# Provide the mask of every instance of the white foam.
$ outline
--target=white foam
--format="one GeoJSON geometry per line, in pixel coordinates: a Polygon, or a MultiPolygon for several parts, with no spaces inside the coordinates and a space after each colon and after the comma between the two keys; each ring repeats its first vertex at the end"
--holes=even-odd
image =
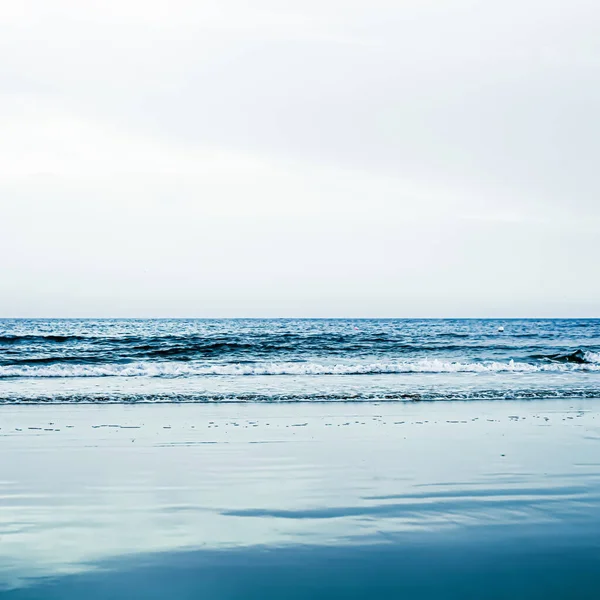
{"type": "Polygon", "coordinates": [[[584,356],[585,360],[589,363],[598,364],[600,364],[600,353],[599,353],[588,351],[589,352],[585,352],[584,356]]]}
{"type": "Polygon", "coordinates": [[[271,362],[248,364],[220,364],[165,362],[140,362],[124,364],[89,365],[5,366],[0,366],[0,378],[44,377],[49,378],[132,377],[176,377],[209,376],[320,375],[359,375],[382,374],[423,373],[472,373],[517,372],[525,373],[548,372],[600,371],[600,355],[596,354],[589,364],[555,363],[545,364],[532,364],[524,362],[498,362],[490,361],[478,363],[453,362],[435,359],[425,359],[410,361],[400,361],[348,363],[329,364],[323,363],[271,362]]]}

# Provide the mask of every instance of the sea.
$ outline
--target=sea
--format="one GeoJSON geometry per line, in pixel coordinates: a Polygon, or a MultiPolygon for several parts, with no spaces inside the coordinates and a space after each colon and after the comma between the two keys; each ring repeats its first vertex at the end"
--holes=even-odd
{"type": "Polygon", "coordinates": [[[597,600],[600,588],[600,320],[396,320],[392,319],[152,320],[22,320],[0,320],[0,600],[208,599],[213,600],[468,600],[597,600]]]}
{"type": "Polygon", "coordinates": [[[328,319],[142,320],[0,320],[0,403],[272,402],[440,401],[445,400],[496,399],[595,398],[600,396],[600,320],[480,320],[328,319]]]}

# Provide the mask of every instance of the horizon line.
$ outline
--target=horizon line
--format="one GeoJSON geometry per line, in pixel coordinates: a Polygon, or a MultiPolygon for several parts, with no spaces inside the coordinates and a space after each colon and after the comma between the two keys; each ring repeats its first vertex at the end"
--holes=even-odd
{"type": "Polygon", "coordinates": [[[354,321],[381,320],[492,320],[514,321],[529,320],[600,320],[600,316],[524,316],[520,317],[494,316],[487,316],[481,317],[477,316],[463,317],[454,316],[434,317],[430,316],[378,317],[355,317],[351,316],[329,317],[325,316],[315,317],[285,316],[275,316],[271,317],[261,316],[220,316],[216,317],[180,316],[149,316],[145,317],[117,316],[75,316],[71,317],[61,316],[37,316],[33,317],[27,316],[0,316],[0,321],[17,320],[134,320],[179,320],[183,321],[190,320],[307,320],[350,320],[354,321]]]}

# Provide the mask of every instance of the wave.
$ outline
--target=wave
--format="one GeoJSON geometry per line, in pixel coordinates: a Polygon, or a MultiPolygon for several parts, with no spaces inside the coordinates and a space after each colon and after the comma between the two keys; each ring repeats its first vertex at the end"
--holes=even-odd
{"type": "Polygon", "coordinates": [[[261,393],[149,393],[145,394],[117,393],[112,394],[80,393],[30,396],[22,395],[0,396],[0,405],[13,404],[134,404],[139,403],[162,404],[195,403],[199,404],[216,403],[343,403],[467,401],[488,400],[541,400],[564,399],[600,399],[600,388],[591,388],[511,389],[454,390],[402,392],[310,393],[265,394],[261,393]]]}
{"type": "Polygon", "coordinates": [[[449,343],[443,341],[427,340],[408,340],[403,337],[377,333],[365,334],[342,334],[286,334],[270,335],[260,334],[217,336],[160,336],[144,337],[136,336],[106,337],[102,336],[16,335],[0,336],[0,345],[19,346],[22,352],[33,347],[38,350],[44,347],[48,352],[63,351],[68,347],[73,351],[87,350],[99,353],[105,350],[127,354],[131,353],[157,357],[231,354],[232,353],[246,353],[267,354],[279,352],[298,352],[317,351],[335,353],[364,350],[401,352],[459,350],[463,348],[510,349],[510,344],[489,345],[449,343]]]}
{"type": "Polygon", "coordinates": [[[471,331],[444,331],[424,326],[394,327],[384,331],[361,324],[362,330],[350,329],[349,325],[335,331],[319,329],[323,324],[295,324],[296,330],[285,330],[290,324],[273,324],[266,330],[263,325],[236,327],[222,323],[202,326],[203,331],[161,330],[164,324],[139,323],[125,329],[107,325],[66,325],[58,329],[4,330],[0,335],[0,377],[64,377],[153,376],[169,377],[220,374],[344,374],[421,372],[540,371],[556,369],[547,365],[583,366],[591,370],[600,362],[600,353],[580,349],[586,346],[597,352],[600,335],[585,340],[557,339],[554,343],[542,342],[543,331],[526,333],[540,340],[525,342],[515,339],[520,333],[499,336],[476,328],[471,331]],[[336,360],[342,364],[330,367],[336,360]]]}
{"type": "Polygon", "coordinates": [[[96,365],[78,364],[59,364],[40,366],[0,366],[0,378],[31,378],[35,377],[56,378],[123,377],[172,377],[217,376],[358,375],[425,373],[500,373],[504,372],[521,373],[589,371],[600,371],[600,355],[596,360],[584,363],[555,362],[535,364],[511,360],[507,362],[486,361],[482,362],[455,362],[433,359],[427,359],[407,361],[393,361],[327,364],[315,362],[277,362],[210,364],[202,363],[160,362],[143,361],[139,362],[96,365]]]}
{"type": "Polygon", "coordinates": [[[11,334],[9,335],[0,335],[0,345],[26,343],[36,342],[43,343],[52,342],[63,343],[65,342],[82,340],[87,338],[83,336],[69,335],[60,335],[50,334],[46,335],[40,334],[25,334],[23,335],[11,334]]]}
{"type": "MultiPolygon", "coordinates": [[[[196,362],[202,359],[213,359],[238,357],[236,362],[253,362],[270,357],[288,357],[288,360],[295,358],[323,355],[331,357],[352,354],[357,357],[372,357],[387,354],[391,357],[395,355],[415,355],[433,353],[451,353],[463,351],[473,351],[479,349],[472,346],[466,347],[458,345],[399,345],[383,348],[353,346],[323,347],[316,350],[307,346],[291,347],[287,348],[273,345],[263,345],[259,348],[250,344],[221,342],[202,346],[189,345],[185,346],[156,346],[148,345],[132,347],[123,351],[111,348],[95,349],[87,348],[83,349],[73,348],[70,353],[42,351],[23,353],[13,353],[0,356],[0,365],[11,366],[29,366],[67,363],[92,364],[128,363],[142,360],[196,362]]],[[[496,346],[490,349],[494,351],[511,350],[509,346],[496,346]]]]}
{"type": "Polygon", "coordinates": [[[600,363],[600,353],[585,351],[581,349],[578,349],[574,351],[549,354],[541,354],[533,355],[533,358],[542,359],[554,362],[584,364],[588,363],[592,364],[596,363],[600,363]]]}

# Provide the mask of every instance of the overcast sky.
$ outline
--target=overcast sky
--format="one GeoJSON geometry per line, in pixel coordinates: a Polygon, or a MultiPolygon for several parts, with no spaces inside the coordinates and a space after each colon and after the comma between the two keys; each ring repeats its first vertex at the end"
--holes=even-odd
{"type": "Polygon", "coordinates": [[[360,0],[189,0],[23,0],[0,3],[0,316],[173,316],[196,317],[229,316],[600,316],[600,4],[595,0],[360,0]]]}

